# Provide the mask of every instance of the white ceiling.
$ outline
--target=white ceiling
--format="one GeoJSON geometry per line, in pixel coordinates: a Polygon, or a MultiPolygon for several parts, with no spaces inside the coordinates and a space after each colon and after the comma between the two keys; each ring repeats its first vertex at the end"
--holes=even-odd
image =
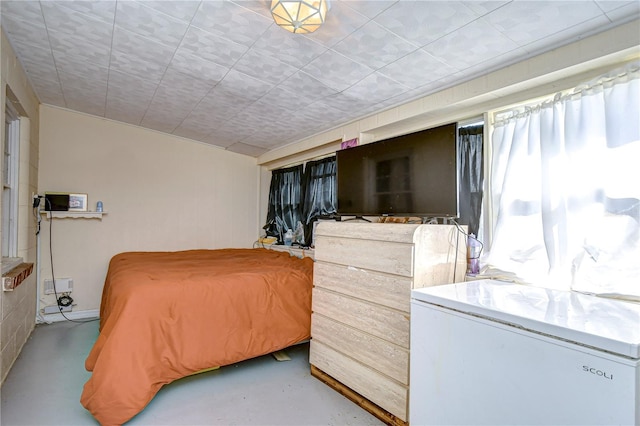
{"type": "Polygon", "coordinates": [[[631,1],[451,1],[333,0],[326,23],[311,35],[292,34],[274,24],[269,11],[270,1],[253,0],[157,1],[0,1],[1,23],[41,102],[140,126],[226,148],[231,151],[254,156],[379,111],[459,83],[491,71],[640,17],[640,1],[631,1]]]}

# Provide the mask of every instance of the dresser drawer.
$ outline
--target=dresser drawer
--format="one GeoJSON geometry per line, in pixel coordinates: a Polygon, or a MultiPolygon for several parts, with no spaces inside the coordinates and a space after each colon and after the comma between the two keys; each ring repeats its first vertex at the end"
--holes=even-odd
{"type": "Polygon", "coordinates": [[[381,373],[394,379],[403,384],[408,385],[409,375],[409,350],[364,332],[348,326],[317,313],[312,313],[311,332],[313,339],[339,351],[381,373]]]}
{"type": "Polygon", "coordinates": [[[384,307],[316,287],[313,288],[313,311],[355,328],[396,344],[405,348],[409,348],[410,317],[408,313],[384,307]]]}
{"type": "Polygon", "coordinates": [[[402,420],[407,422],[408,389],[407,387],[337,351],[312,338],[310,349],[310,363],[343,384],[402,420]]]}
{"type": "Polygon", "coordinates": [[[320,262],[315,262],[314,267],[314,286],[320,287],[382,305],[410,313],[410,306],[412,283],[412,278],[404,277],[367,270],[349,266],[320,262]]]}
{"type": "Polygon", "coordinates": [[[408,277],[413,277],[414,255],[413,257],[414,248],[412,244],[396,242],[354,239],[320,235],[315,238],[315,260],[360,268],[408,277]]]}

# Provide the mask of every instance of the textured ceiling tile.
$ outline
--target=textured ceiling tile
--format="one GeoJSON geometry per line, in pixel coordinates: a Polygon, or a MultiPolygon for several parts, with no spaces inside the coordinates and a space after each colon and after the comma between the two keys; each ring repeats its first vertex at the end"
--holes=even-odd
{"type": "Polygon", "coordinates": [[[569,28],[555,33],[527,44],[523,45],[523,50],[526,50],[532,56],[531,54],[537,54],[549,50],[550,47],[562,45],[566,42],[563,41],[569,39],[571,40],[583,38],[596,33],[602,28],[611,25],[607,17],[602,15],[585,22],[575,25],[569,28]]]}
{"type": "Polygon", "coordinates": [[[179,72],[169,68],[164,75],[157,93],[171,98],[180,99],[189,99],[190,102],[195,99],[199,101],[213,88],[215,84],[212,84],[199,79],[179,72]]]}
{"type": "Polygon", "coordinates": [[[473,0],[460,2],[463,4],[479,16],[482,16],[486,14],[490,13],[508,3],[513,0],[486,0],[481,1],[473,0]]]}
{"type": "Polygon", "coordinates": [[[107,43],[93,43],[83,38],[55,31],[49,31],[49,38],[55,60],[66,62],[66,61],[79,62],[87,61],[103,67],[108,67],[109,65],[111,50],[111,40],[107,43]]]}
{"type": "Polygon", "coordinates": [[[581,2],[578,6],[575,1],[562,1],[558,0],[549,2],[536,2],[522,1],[512,2],[498,9],[485,17],[486,21],[520,45],[526,45],[584,21],[600,16],[604,12],[593,2],[581,2]]]}
{"type": "Polygon", "coordinates": [[[625,2],[603,1],[598,2],[598,4],[606,13],[607,17],[614,22],[628,22],[634,19],[638,19],[640,16],[640,2],[636,1],[625,2]],[[619,7],[615,6],[619,5],[619,7]]]}
{"type": "Polygon", "coordinates": [[[371,19],[375,18],[377,16],[382,12],[398,2],[398,0],[373,0],[351,1],[350,0],[344,1],[341,2],[363,15],[371,19]]]}
{"type": "Polygon", "coordinates": [[[231,70],[217,86],[221,89],[236,96],[242,97],[247,99],[256,100],[261,97],[271,89],[273,85],[254,78],[234,70],[231,70]]]}
{"type": "Polygon", "coordinates": [[[224,130],[232,130],[240,134],[246,135],[251,134],[257,131],[262,131],[262,127],[269,118],[264,118],[259,115],[253,114],[248,114],[246,110],[230,118],[221,126],[217,129],[224,130]]]}
{"type": "Polygon", "coordinates": [[[64,2],[49,2],[43,1],[41,4],[46,24],[49,31],[57,31],[79,37],[96,44],[100,44],[111,40],[113,29],[113,24],[91,16],[80,13],[66,7],[64,2]]]}
{"type": "Polygon", "coordinates": [[[518,45],[509,38],[496,30],[481,19],[475,21],[456,32],[443,37],[436,41],[426,46],[424,50],[449,65],[459,70],[464,69],[498,56],[518,48],[518,45]],[[482,38],[482,43],[473,43],[480,38],[482,38]],[[472,49],[467,49],[471,45],[475,47],[472,49]]]}
{"type": "Polygon", "coordinates": [[[209,114],[201,114],[202,111],[193,111],[184,119],[179,128],[188,128],[196,130],[205,133],[209,134],[214,130],[222,126],[226,121],[226,119],[213,117],[209,114]]]}
{"type": "Polygon", "coordinates": [[[201,139],[201,141],[209,144],[222,147],[226,147],[231,145],[238,140],[232,135],[216,131],[217,132],[213,133],[205,138],[201,139]]]}
{"type": "Polygon", "coordinates": [[[314,97],[301,93],[292,92],[284,89],[279,85],[271,90],[260,99],[260,102],[263,102],[267,104],[279,105],[287,111],[294,110],[301,108],[315,101],[314,97]]]}
{"type": "Polygon", "coordinates": [[[98,87],[89,88],[85,87],[80,88],[74,87],[63,87],[63,91],[67,107],[71,109],[81,111],[98,116],[104,116],[106,104],[106,88],[98,87]]]}
{"type": "Polygon", "coordinates": [[[317,30],[313,33],[303,36],[330,48],[348,36],[356,30],[368,22],[367,18],[350,7],[343,1],[333,1],[327,15],[325,23],[317,30]]]}
{"type": "Polygon", "coordinates": [[[263,51],[265,55],[270,55],[282,62],[286,63],[295,67],[303,67],[328,49],[306,37],[293,37],[291,33],[283,29],[276,25],[272,25],[256,42],[254,47],[263,51]]]}
{"type": "Polygon", "coordinates": [[[171,100],[160,97],[156,94],[149,105],[144,118],[143,125],[146,120],[165,121],[173,129],[180,125],[182,122],[189,114],[193,108],[193,104],[187,101],[175,99],[171,100]]]}
{"type": "Polygon", "coordinates": [[[284,63],[268,55],[261,54],[255,49],[249,49],[241,59],[235,64],[234,69],[248,75],[263,81],[273,84],[277,84],[284,80],[296,72],[297,68],[284,63]]]}
{"type": "Polygon", "coordinates": [[[408,91],[409,88],[379,73],[376,72],[366,77],[362,80],[343,92],[347,96],[358,99],[366,103],[362,107],[366,107],[366,104],[381,102],[387,99],[408,91]]]}
{"type": "Polygon", "coordinates": [[[458,29],[479,17],[479,16],[461,2],[455,1],[400,1],[376,16],[375,21],[397,35],[418,45],[422,46],[458,29]]]}
{"type": "Polygon", "coordinates": [[[270,122],[277,121],[282,116],[291,111],[278,105],[260,101],[255,102],[240,113],[236,114],[236,118],[255,126],[260,127],[261,124],[266,122],[267,126],[270,122]]]}
{"type": "Polygon", "coordinates": [[[374,22],[370,22],[352,34],[334,47],[336,51],[350,57],[353,60],[374,69],[380,68],[402,57],[411,52],[415,51],[419,47],[397,36],[388,30],[374,22]]]}
{"type": "Polygon", "coordinates": [[[175,51],[173,47],[154,42],[142,36],[119,27],[116,27],[114,32],[113,45],[110,64],[113,69],[129,74],[147,78],[155,82],[160,81],[175,51]]]}
{"type": "Polygon", "coordinates": [[[303,68],[303,71],[336,91],[342,91],[349,87],[373,72],[373,69],[353,61],[352,59],[333,51],[328,51],[303,68]]]}
{"type": "Polygon", "coordinates": [[[252,11],[266,18],[273,19],[270,11],[271,0],[231,0],[235,3],[242,7],[252,11]]]}
{"type": "Polygon", "coordinates": [[[272,133],[268,133],[258,132],[244,139],[243,139],[241,143],[251,145],[257,147],[263,148],[266,150],[270,149],[276,146],[280,146],[289,139],[285,138],[282,131],[277,131],[272,133]]]}
{"type": "Polygon", "coordinates": [[[107,84],[99,81],[95,81],[76,79],[65,76],[61,81],[64,96],[67,101],[73,98],[79,100],[86,96],[88,103],[93,103],[104,106],[106,102],[107,84]]]}
{"type": "MultiPolygon", "coordinates": [[[[360,93],[356,91],[351,92],[351,88],[345,91],[322,99],[324,103],[331,105],[331,107],[341,111],[345,114],[349,115],[366,107],[371,104],[377,102],[374,100],[365,99],[369,94],[365,94],[364,97],[359,97],[360,93]]],[[[371,74],[371,76],[375,76],[375,74],[371,74]]],[[[367,77],[364,81],[370,77],[367,77]]]]}
{"type": "Polygon", "coordinates": [[[170,69],[192,76],[212,84],[219,82],[228,73],[229,68],[215,63],[192,54],[183,48],[179,48],[174,56],[169,66],[170,69]]]}
{"type": "Polygon", "coordinates": [[[146,80],[131,76],[112,70],[110,70],[107,93],[107,114],[111,111],[110,105],[116,106],[122,104],[126,104],[129,109],[134,109],[137,114],[141,114],[139,118],[129,122],[134,122],[138,125],[141,120],[157,89],[157,84],[151,83],[146,80]]]}
{"type": "Polygon", "coordinates": [[[329,123],[344,122],[344,110],[335,108],[330,102],[322,100],[312,104],[306,107],[301,111],[308,116],[313,117],[314,121],[319,122],[329,123]]]}
{"type": "MultiPolygon", "coordinates": [[[[23,60],[22,64],[27,72],[29,73],[29,78],[32,83],[40,87],[45,86],[56,86],[60,89],[60,82],[58,79],[58,74],[54,66],[42,66],[42,62],[34,63],[27,60],[23,60]]],[[[39,97],[40,93],[37,89],[36,92],[39,97]]]]}
{"type": "Polygon", "coordinates": [[[193,18],[200,5],[201,1],[191,0],[180,0],[174,1],[170,0],[156,1],[151,1],[143,0],[138,2],[172,17],[185,21],[190,22],[193,18]]]}
{"type": "Polygon", "coordinates": [[[253,101],[233,94],[224,90],[223,88],[217,86],[208,93],[194,109],[193,113],[204,114],[208,111],[212,116],[219,117],[229,117],[234,115],[252,103],[253,101]]]}
{"type": "Polygon", "coordinates": [[[83,0],[68,0],[63,3],[64,7],[106,22],[110,24],[113,24],[115,16],[116,6],[116,2],[109,0],[95,0],[91,1],[83,0]]]}
{"type": "Polygon", "coordinates": [[[34,84],[39,98],[42,103],[51,105],[55,106],[66,107],[66,104],[62,95],[61,91],[57,90],[48,90],[47,88],[43,88],[39,86],[34,84]]]}
{"type": "Polygon", "coordinates": [[[60,75],[60,79],[64,85],[65,80],[88,80],[106,85],[108,78],[108,69],[97,64],[85,61],[86,62],[57,61],[56,65],[60,75]]]}
{"type": "Polygon", "coordinates": [[[113,51],[111,55],[111,61],[110,63],[111,69],[136,76],[140,78],[145,78],[151,82],[159,82],[164,74],[167,65],[151,61],[147,61],[134,54],[129,54],[116,51],[113,51]]]}
{"type": "Polygon", "coordinates": [[[287,91],[297,94],[297,96],[304,96],[313,101],[319,98],[325,97],[338,92],[338,91],[329,87],[305,72],[299,71],[291,76],[286,80],[278,85],[278,88],[287,91]]]}
{"type": "MultiPolygon", "coordinates": [[[[6,33],[10,35],[13,42],[18,42],[32,46],[40,46],[43,44],[43,40],[47,40],[47,31],[43,19],[40,19],[40,22],[36,21],[23,21],[19,19],[11,19],[5,15],[2,15],[2,28],[6,33]]],[[[1,5],[5,5],[2,1],[1,5]]],[[[4,13],[4,9],[1,10],[4,13]]]]}
{"type": "Polygon", "coordinates": [[[238,142],[263,149],[274,149],[343,124],[453,86],[531,56],[640,17],[640,4],[636,1],[473,1],[346,1],[334,0],[325,25],[313,35],[292,34],[272,23],[268,0],[200,1],[111,1],[82,0],[12,1],[0,0],[1,25],[34,87],[39,101],[203,141],[223,148],[238,142]],[[409,50],[426,42],[424,49],[409,50]]]}
{"type": "Polygon", "coordinates": [[[121,27],[115,27],[114,31],[112,47],[114,51],[120,52],[129,55],[137,55],[141,60],[149,62],[155,62],[167,66],[176,50],[175,46],[162,43],[156,41],[127,30],[121,27]]]}
{"type": "Polygon", "coordinates": [[[54,58],[50,49],[36,47],[24,43],[21,41],[13,40],[14,47],[20,52],[19,56],[23,62],[28,62],[34,65],[41,64],[43,68],[51,69],[55,69],[55,65],[54,58]]]}
{"type": "Polygon", "coordinates": [[[184,39],[179,48],[186,50],[192,54],[226,67],[232,67],[242,56],[248,49],[248,47],[231,41],[198,28],[194,27],[190,27],[186,34],[184,39]]]}
{"type": "Polygon", "coordinates": [[[409,88],[413,89],[422,86],[430,81],[436,81],[458,70],[444,63],[423,50],[418,50],[378,70],[379,73],[383,74],[409,88]]]}
{"type": "Polygon", "coordinates": [[[252,46],[265,30],[273,24],[273,20],[248,9],[241,7],[241,3],[237,4],[226,1],[204,1],[201,5],[191,24],[202,29],[248,47],[252,46]]]}
{"type": "Polygon", "coordinates": [[[485,61],[476,64],[466,69],[454,74],[456,82],[461,81],[466,81],[488,73],[488,72],[503,68],[506,64],[515,63],[525,57],[529,56],[524,48],[519,48],[501,55],[490,58],[485,61]]]}
{"type": "Polygon", "coordinates": [[[131,1],[117,1],[116,26],[124,28],[130,31],[169,46],[177,47],[184,36],[188,26],[188,21],[180,20],[148,7],[142,3],[131,1]]]}
{"type": "Polygon", "coordinates": [[[32,82],[37,93],[40,95],[40,92],[47,92],[51,94],[62,97],[62,87],[59,81],[55,80],[43,79],[32,79],[32,82]]]}
{"type": "Polygon", "coordinates": [[[44,26],[44,21],[41,8],[39,1],[26,1],[22,0],[14,1],[2,0],[0,3],[0,10],[2,17],[2,22],[3,26],[9,20],[19,20],[23,22],[33,24],[33,25],[44,26]]]}
{"type": "Polygon", "coordinates": [[[385,100],[374,105],[372,109],[369,109],[368,113],[372,113],[377,112],[401,105],[409,101],[416,99],[420,97],[426,92],[428,93],[431,92],[430,88],[437,92],[441,86],[437,83],[432,83],[424,86],[418,89],[413,89],[391,98],[385,100]]]}
{"type": "Polygon", "coordinates": [[[255,130],[248,127],[242,123],[232,121],[228,121],[224,126],[222,126],[216,130],[215,134],[223,139],[223,140],[228,141],[238,142],[254,133],[255,130]]]}

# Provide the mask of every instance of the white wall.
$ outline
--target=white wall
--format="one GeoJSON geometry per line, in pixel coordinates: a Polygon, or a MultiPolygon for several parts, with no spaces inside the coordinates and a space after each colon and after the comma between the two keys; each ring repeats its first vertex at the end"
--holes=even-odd
{"type": "MultiPolygon", "coordinates": [[[[107,266],[111,256],[124,251],[168,251],[201,248],[250,247],[257,238],[259,169],[254,158],[230,152],[211,146],[121,123],[48,106],[41,106],[41,116],[39,193],[56,192],[88,193],[88,208],[95,211],[96,201],[101,200],[107,213],[102,219],[54,219],[52,230],[54,274],[57,278],[70,277],[74,280],[73,300],[78,304],[73,311],[98,309],[107,266]]],[[[45,278],[50,278],[49,243],[50,222],[45,218],[42,222],[41,241],[41,287],[45,278]]],[[[46,304],[54,304],[53,296],[46,296],[46,304]]]]}
{"type": "MultiPolygon", "coordinates": [[[[31,214],[31,193],[35,192],[38,175],[38,129],[39,123],[38,102],[14,53],[3,32],[0,30],[0,81],[0,113],[2,117],[0,128],[0,134],[4,136],[4,119],[7,89],[8,87],[13,95],[11,100],[21,116],[29,118],[21,122],[18,201],[18,256],[31,263],[35,262],[36,256],[35,222],[31,214]]],[[[35,273],[33,273],[12,292],[0,292],[0,382],[4,381],[9,370],[34,327],[36,306],[36,286],[35,273]]]]}

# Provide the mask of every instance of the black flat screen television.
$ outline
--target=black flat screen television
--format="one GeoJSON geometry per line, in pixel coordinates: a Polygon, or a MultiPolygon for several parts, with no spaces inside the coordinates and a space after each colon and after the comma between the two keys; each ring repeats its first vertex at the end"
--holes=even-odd
{"type": "Polygon", "coordinates": [[[337,152],[337,213],[342,216],[378,216],[382,215],[448,218],[454,218],[459,216],[458,196],[457,139],[457,125],[455,123],[342,150],[337,152]]]}

